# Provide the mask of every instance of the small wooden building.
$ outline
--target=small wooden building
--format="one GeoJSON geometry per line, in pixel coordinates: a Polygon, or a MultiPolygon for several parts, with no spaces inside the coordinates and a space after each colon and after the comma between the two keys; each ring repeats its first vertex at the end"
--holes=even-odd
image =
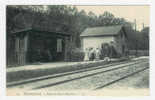
{"type": "Polygon", "coordinates": [[[121,54],[125,53],[124,52],[127,48],[127,35],[125,29],[122,25],[115,25],[113,26],[108,26],[100,27],[96,27],[88,28],[83,31],[80,36],[81,37],[82,49],[85,50],[87,48],[101,48],[101,45],[104,43],[109,43],[107,44],[113,43],[113,47],[114,46],[117,53],[121,54]]]}
{"type": "Polygon", "coordinates": [[[10,32],[12,33],[7,34],[7,65],[10,66],[19,65],[23,65],[36,62],[49,62],[62,61],[66,61],[68,60],[68,56],[67,53],[69,52],[68,48],[71,42],[71,38],[70,34],[66,33],[65,32],[62,28],[62,27],[66,27],[60,23],[57,23],[49,19],[45,19],[40,21],[34,19],[36,18],[31,17],[30,14],[22,13],[21,13],[16,16],[15,15],[14,22],[15,27],[14,30],[10,32]]]}
{"type": "Polygon", "coordinates": [[[39,62],[46,62],[59,61],[63,61],[67,60],[67,47],[69,46],[70,36],[70,35],[62,33],[54,32],[42,31],[34,29],[24,29],[26,30],[22,30],[14,32],[10,37],[12,38],[12,42],[15,42],[12,44],[12,48],[9,48],[10,52],[14,53],[12,55],[8,55],[8,59],[8,61],[10,57],[9,56],[13,56],[14,62],[15,62],[19,65],[24,65],[28,63],[39,62]]]}

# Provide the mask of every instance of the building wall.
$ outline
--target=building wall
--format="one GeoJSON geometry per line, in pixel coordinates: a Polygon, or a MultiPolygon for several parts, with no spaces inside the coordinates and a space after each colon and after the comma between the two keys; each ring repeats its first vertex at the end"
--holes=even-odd
{"type": "Polygon", "coordinates": [[[26,54],[27,56],[28,42],[29,36],[27,35],[11,35],[7,37],[7,66],[9,67],[14,66],[25,65],[27,61],[27,57],[26,54]]]}
{"type": "Polygon", "coordinates": [[[117,53],[122,55],[124,52],[123,51],[123,47],[125,51],[127,48],[126,39],[124,34],[123,31],[120,31],[117,36],[107,36],[93,37],[83,37],[81,41],[83,43],[81,44],[82,46],[83,51],[87,48],[91,47],[96,48],[100,48],[102,43],[111,43],[109,42],[113,41],[114,46],[117,53]]]}
{"type": "Polygon", "coordinates": [[[7,46],[6,51],[7,49],[7,55],[6,53],[7,57],[7,66],[16,65],[17,63],[16,59],[15,58],[16,54],[15,56],[15,38],[12,36],[7,36],[7,46]]]}
{"type": "Polygon", "coordinates": [[[25,65],[27,61],[26,57],[27,53],[27,49],[28,45],[27,42],[28,44],[28,35],[24,35],[23,37],[19,36],[20,37],[16,37],[15,46],[15,52],[18,65],[25,65]]]}
{"type": "Polygon", "coordinates": [[[96,48],[100,48],[102,43],[111,43],[109,42],[114,41],[114,36],[102,36],[98,37],[83,37],[82,40],[82,49],[85,50],[87,48],[91,47],[96,48]]]}
{"type": "Polygon", "coordinates": [[[58,35],[53,33],[49,34],[47,32],[41,33],[43,32],[35,32],[33,31],[30,37],[29,52],[29,62],[36,62],[38,60],[45,62],[60,61],[66,61],[68,55],[67,54],[67,49],[69,46],[70,40],[68,36],[58,35]],[[40,59],[38,59],[39,57],[36,56],[38,56],[38,52],[40,52],[40,57],[40,59]]]}

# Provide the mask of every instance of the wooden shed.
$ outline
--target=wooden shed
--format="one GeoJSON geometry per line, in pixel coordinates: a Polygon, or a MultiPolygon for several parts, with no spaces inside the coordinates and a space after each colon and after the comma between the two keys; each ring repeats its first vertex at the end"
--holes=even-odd
{"type": "Polygon", "coordinates": [[[36,62],[48,62],[63,61],[67,61],[68,59],[68,57],[67,53],[71,51],[68,50],[68,48],[71,42],[71,37],[69,32],[64,29],[66,29],[66,25],[64,23],[60,23],[56,22],[58,21],[52,20],[48,17],[44,16],[44,18],[40,19],[36,19],[36,17],[28,13],[24,12],[17,14],[13,19],[13,28],[11,32],[7,33],[7,65],[10,66],[19,65],[23,65],[36,62]]]}
{"type": "Polygon", "coordinates": [[[23,30],[17,31],[12,33],[10,37],[12,41],[12,45],[8,46],[9,47],[8,50],[7,61],[13,60],[14,61],[10,61],[18,65],[24,65],[29,63],[40,62],[45,62],[62,61],[66,61],[67,59],[67,47],[69,46],[70,36],[70,35],[65,33],[59,32],[43,31],[35,29],[25,29],[23,30]]]}

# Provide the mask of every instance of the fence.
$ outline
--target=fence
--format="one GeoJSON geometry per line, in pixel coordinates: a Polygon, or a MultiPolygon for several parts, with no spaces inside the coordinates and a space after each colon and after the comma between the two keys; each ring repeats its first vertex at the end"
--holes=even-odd
{"type": "Polygon", "coordinates": [[[142,56],[149,56],[149,50],[136,50],[138,51],[134,50],[129,50],[129,55],[133,55],[142,56]]]}

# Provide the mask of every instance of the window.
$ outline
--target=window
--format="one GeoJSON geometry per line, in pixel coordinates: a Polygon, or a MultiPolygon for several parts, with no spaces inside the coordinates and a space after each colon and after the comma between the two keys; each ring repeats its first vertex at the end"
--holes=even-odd
{"type": "Polygon", "coordinates": [[[20,43],[19,45],[20,41],[19,38],[16,38],[15,44],[16,48],[15,46],[15,51],[18,52],[20,47],[20,43]]]}

